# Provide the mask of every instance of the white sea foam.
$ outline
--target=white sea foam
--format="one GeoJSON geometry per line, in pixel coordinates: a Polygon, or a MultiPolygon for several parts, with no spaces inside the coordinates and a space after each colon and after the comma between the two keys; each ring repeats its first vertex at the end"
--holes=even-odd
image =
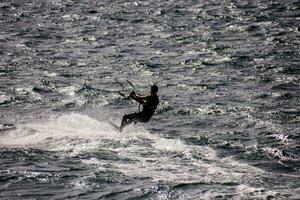
{"type": "Polygon", "coordinates": [[[68,86],[66,87],[60,88],[58,91],[61,93],[66,94],[73,97],[74,95],[75,97],[75,93],[77,89],[75,86],[68,86]]]}
{"type": "Polygon", "coordinates": [[[43,97],[41,95],[35,92],[33,92],[33,88],[31,87],[19,87],[21,88],[16,88],[16,92],[19,94],[24,95],[28,95],[30,97],[35,100],[39,100],[43,97]]]}
{"type": "Polygon", "coordinates": [[[72,103],[76,103],[78,105],[84,105],[87,101],[84,97],[78,96],[76,95],[76,91],[77,91],[79,87],[77,86],[68,86],[58,89],[58,91],[59,93],[67,95],[67,99],[63,99],[62,102],[62,103],[67,104],[72,103]]]}
{"type": "Polygon", "coordinates": [[[275,196],[277,193],[273,191],[266,191],[266,189],[264,188],[258,188],[252,187],[244,184],[240,184],[242,185],[237,186],[236,191],[238,195],[235,199],[249,199],[250,195],[252,200],[252,198],[259,199],[268,199],[267,196],[275,196]]]}
{"type": "Polygon", "coordinates": [[[10,101],[11,97],[3,93],[0,93],[0,104],[1,104],[5,102],[10,101]]]}
{"type": "Polygon", "coordinates": [[[7,135],[1,138],[0,144],[9,145],[14,145],[25,146],[30,145],[41,144],[49,139],[49,138],[58,139],[66,137],[75,138],[89,138],[103,136],[109,136],[113,132],[115,132],[111,126],[107,123],[98,121],[94,119],[87,116],[73,113],[69,115],[64,115],[60,117],[55,117],[51,118],[46,121],[42,122],[37,122],[19,125],[16,130],[12,131],[7,135]]]}
{"type": "Polygon", "coordinates": [[[169,139],[153,134],[137,126],[128,126],[123,133],[119,133],[107,122],[94,119],[86,115],[74,113],[71,114],[51,118],[46,121],[17,125],[17,129],[12,131],[0,138],[0,146],[7,146],[30,147],[44,149],[52,151],[58,151],[62,153],[66,156],[75,156],[79,154],[91,152],[96,152],[100,149],[112,153],[121,159],[115,160],[100,160],[96,158],[82,160],[82,163],[95,166],[104,171],[106,164],[109,164],[111,170],[118,171],[128,176],[137,177],[149,177],[154,181],[168,181],[182,183],[192,183],[196,182],[213,183],[237,183],[249,180],[254,176],[264,172],[247,164],[240,163],[231,158],[226,158],[220,159],[213,148],[206,146],[200,146],[186,145],[181,139],[169,139]],[[124,159],[131,162],[123,162],[124,159]]]}
{"type": "Polygon", "coordinates": [[[58,74],[54,72],[52,73],[51,73],[47,71],[44,72],[45,76],[50,77],[56,77],[57,75],[58,74]]]}

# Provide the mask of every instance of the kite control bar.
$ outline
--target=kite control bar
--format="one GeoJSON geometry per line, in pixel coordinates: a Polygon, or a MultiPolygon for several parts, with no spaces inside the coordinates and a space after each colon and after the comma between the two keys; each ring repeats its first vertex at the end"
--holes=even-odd
{"type": "MultiPolygon", "coordinates": [[[[125,95],[123,92],[119,91],[117,92],[122,96],[126,98],[130,98],[130,96],[125,95]]],[[[123,84],[119,81],[116,79],[115,80],[123,89],[124,91],[125,89],[125,88],[123,84]]],[[[126,80],[133,89],[134,92],[135,90],[135,86],[128,80],[126,80]]]]}
{"type": "MultiPolygon", "coordinates": [[[[129,94],[128,96],[123,93],[124,92],[118,91],[119,94],[125,98],[128,99],[132,98],[129,94]]],[[[132,92],[135,92],[135,88],[136,89],[134,85],[128,80],[126,80],[129,85],[133,88],[132,92]]],[[[123,89],[124,91],[125,89],[125,88],[123,84],[119,81],[118,81],[116,77],[115,80],[123,89]]],[[[140,112],[140,108],[141,104],[140,103],[138,109],[140,112]]]]}

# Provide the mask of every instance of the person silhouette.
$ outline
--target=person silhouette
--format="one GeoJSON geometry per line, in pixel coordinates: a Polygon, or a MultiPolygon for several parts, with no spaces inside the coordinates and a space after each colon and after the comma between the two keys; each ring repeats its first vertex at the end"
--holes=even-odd
{"type": "Polygon", "coordinates": [[[138,122],[142,122],[144,123],[149,121],[154,113],[159,103],[159,99],[157,95],[158,90],[158,86],[154,85],[152,85],[150,95],[144,96],[138,96],[134,91],[128,96],[131,98],[135,100],[143,106],[143,107],[142,111],[125,115],[123,116],[119,130],[121,133],[125,126],[126,126],[132,123],[132,122],[136,123],[138,122]]]}

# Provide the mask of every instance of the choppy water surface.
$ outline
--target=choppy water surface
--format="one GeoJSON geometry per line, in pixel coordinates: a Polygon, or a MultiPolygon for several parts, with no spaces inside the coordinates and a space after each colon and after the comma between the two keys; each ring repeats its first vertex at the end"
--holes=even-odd
{"type": "Polygon", "coordinates": [[[300,199],[300,102],[299,76],[300,50],[300,4],[297,0],[273,1],[182,1],[106,1],[87,0],[11,1],[5,0],[0,2],[0,191],[0,199],[204,199],[300,199]],[[123,133],[118,133],[109,125],[108,120],[118,124],[123,114],[137,111],[137,103],[123,99],[117,92],[121,88],[115,78],[125,83],[128,93],[132,88],[126,83],[127,79],[135,83],[138,93],[146,93],[151,84],[158,83],[161,103],[151,123],[127,127],[123,133]]]}

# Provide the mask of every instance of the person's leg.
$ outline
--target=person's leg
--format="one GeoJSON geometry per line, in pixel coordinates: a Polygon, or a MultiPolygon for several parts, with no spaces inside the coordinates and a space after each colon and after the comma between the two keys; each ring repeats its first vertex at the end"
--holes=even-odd
{"type": "Polygon", "coordinates": [[[120,132],[122,132],[123,128],[128,125],[137,120],[137,113],[131,113],[133,114],[124,115],[122,119],[122,121],[120,127],[120,132]]]}

